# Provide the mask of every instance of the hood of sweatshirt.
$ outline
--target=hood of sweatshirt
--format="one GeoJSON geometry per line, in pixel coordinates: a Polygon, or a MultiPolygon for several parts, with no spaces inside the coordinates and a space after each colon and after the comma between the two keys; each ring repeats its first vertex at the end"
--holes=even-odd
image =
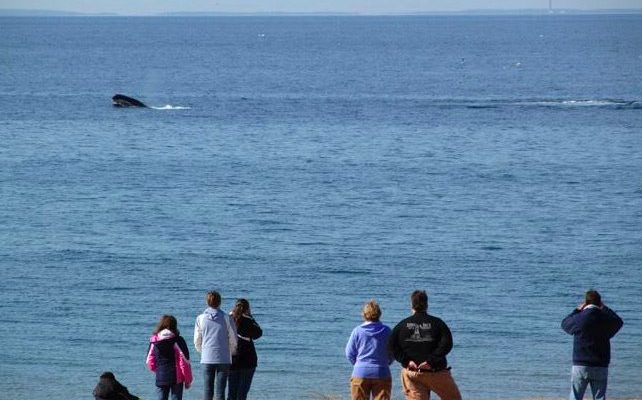
{"type": "Polygon", "coordinates": [[[371,337],[375,337],[385,333],[390,330],[387,326],[380,322],[365,322],[360,326],[362,331],[364,335],[371,337]]]}
{"type": "Polygon", "coordinates": [[[166,340],[174,339],[176,336],[174,333],[167,329],[164,329],[156,334],[152,335],[150,339],[150,342],[155,343],[166,340]]]}
{"type": "Polygon", "coordinates": [[[203,313],[206,319],[213,321],[221,321],[224,317],[224,313],[219,310],[219,309],[208,307],[203,313]]]}

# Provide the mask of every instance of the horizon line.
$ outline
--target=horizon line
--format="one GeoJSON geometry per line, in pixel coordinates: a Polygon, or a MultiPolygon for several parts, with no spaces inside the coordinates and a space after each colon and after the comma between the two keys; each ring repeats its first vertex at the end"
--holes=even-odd
{"type": "Polygon", "coordinates": [[[383,12],[339,11],[253,11],[249,12],[225,11],[173,11],[146,13],[87,12],[45,9],[22,9],[0,8],[0,16],[37,16],[50,17],[59,16],[70,17],[74,16],[83,17],[170,17],[183,16],[187,17],[210,16],[428,16],[432,15],[436,16],[461,15],[543,15],[586,14],[642,14],[642,8],[607,8],[593,9],[555,8],[551,9],[545,8],[519,8],[497,9],[470,9],[454,11],[415,11],[383,12]]]}

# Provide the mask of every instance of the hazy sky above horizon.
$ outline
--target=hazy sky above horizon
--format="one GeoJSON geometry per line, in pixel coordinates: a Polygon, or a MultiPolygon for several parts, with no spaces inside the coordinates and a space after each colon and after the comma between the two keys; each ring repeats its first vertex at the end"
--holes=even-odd
{"type": "MultiPolygon", "coordinates": [[[[35,9],[68,11],[88,13],[149,14],[168,12],[339,12],[384,13],[457,11],[485,9],[525,9],[548,8],[548,0],[322,0],[172,0],[0,0],[0,9],[35,9]]],[[[553,8],[562,8],[586,10],[595,9],[642,8],[642,0],[553,0],[553,8]]]]}

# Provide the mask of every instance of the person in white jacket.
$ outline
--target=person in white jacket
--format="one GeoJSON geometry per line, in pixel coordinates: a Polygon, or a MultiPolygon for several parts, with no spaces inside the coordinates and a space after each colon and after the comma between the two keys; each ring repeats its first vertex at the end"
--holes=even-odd
{"type": "Polygon", "coordinates": [[[221,302],[221,295],[216,291],[209,291],[206,296],[207,309],[196,318],[194,333],[194,342],[197,352],[201,353],[201,363],[203,367],[204,387],[204,400],[224,400],[225,391],[232,359],[232,355],[236,353],[237,341],[236,325],[230,321],[229,315],[219,309],[221,302]]]}

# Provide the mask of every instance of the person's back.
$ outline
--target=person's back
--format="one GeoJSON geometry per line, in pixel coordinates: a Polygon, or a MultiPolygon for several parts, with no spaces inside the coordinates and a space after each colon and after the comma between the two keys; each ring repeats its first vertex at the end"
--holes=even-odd
{"type": "Polygon", "coordinates": [[[441,370],[448,367],[446,355],[451,351],[453,346],[452,335],[449,328],[440,318],[430,315],[425,312],[417,312],[402,321],[397,325],[395,334],[398,346],[396,346],[395,356],[402,366],[407,367],[409,361],[414,360],[417,365],[426,362],[431,366],[430,370],[441,370]]]}
{"type": "Polygon", "coordinates": [[[389,347],[395,358],[403,367],[401,377],[405,396],[407,400],[428,400],[431,396],[431,392],[435,392],[442,400],[461,400],[461,393],[450,372],[450,368],[447,363],[446,355],[452,350],[453,346],[452,334],[445,322],[439,318],[428,314],[428,298],[426,292],[421,290],[416,290],[411,295],[412,315],[399,322],[393,329],[389,341],[389,347]]]}
{"type": "Polygon", "coordinates": [[[128,389],[115,379],[115,375],[111,372],[107,371],[100,376],[99,381],[94,389],[93,393],[95,400],[139,400],[139,398],[129,393],[128,389]]]}
{"type": "Polygon", "coordinates": [[[623,324],[622,320],[617,314],[602,303],[600,294],[594,290],[588,290],[585,295],[585,301],[572,311],[568,316],[564,318],[561,324],[562,329],[569,334],[573,335],[573,365],[571,373],[572,383],[571,399],[581,400],[588,385],[590,385],[594,399],[605,399],[608,376],[608,368],[611,358],[610,339],[619,331],[623,324]]]}
{"type": "Polygon", "coordinates": [[[389,365],[393,360],[392,355],[388,350],[387,346],[391,331],[389,327],[380,322],[381,309],[376,301],[372,300],[365,304],[362,311],[363,323],[353,329],[345,349],[345,353],[347,358],[353,366],[353,370],[351,378],[351,400],[369,400],[371,397],[376,400],[387,400],[391,399],[392,383],[389,365]]]}
{"type": "Polygon", "coordinates": [[[221,309],[207,308],[198,318],[196,324],[200,330],[202,339],[200,345],[201,359],[201,363],[214,364],[219,364],[223,363],[227,364],[231,364],[231,352],[229,336],[230,322],[229,318],[221,309]]]}
{"type": "Polygon", "coordinates": [[[563,321],[562,326],[566,332],[574,336],[573,357],[574,365],[595,366],[607,367],[610,362],[610,340],[622,326],[622,321],[613,311],[606,307],[587,306],[583,309],[573,313],[563,321]]]}
{"type": "Polygon", "coordinates": [[[203,367],[204,387],[204,400],[212,400],[215,396],[217,400],[224,400],[227,381],[232,360],[232,355],[236,353],[237,345],[237,336],[235,324],[231,322],[229,316],[220,310],[221,296],[217,291],[209,291],[206,296],[207,309],[196,318],[194,330],[194,344],[201,357],[200,363],[203,367]]]}

